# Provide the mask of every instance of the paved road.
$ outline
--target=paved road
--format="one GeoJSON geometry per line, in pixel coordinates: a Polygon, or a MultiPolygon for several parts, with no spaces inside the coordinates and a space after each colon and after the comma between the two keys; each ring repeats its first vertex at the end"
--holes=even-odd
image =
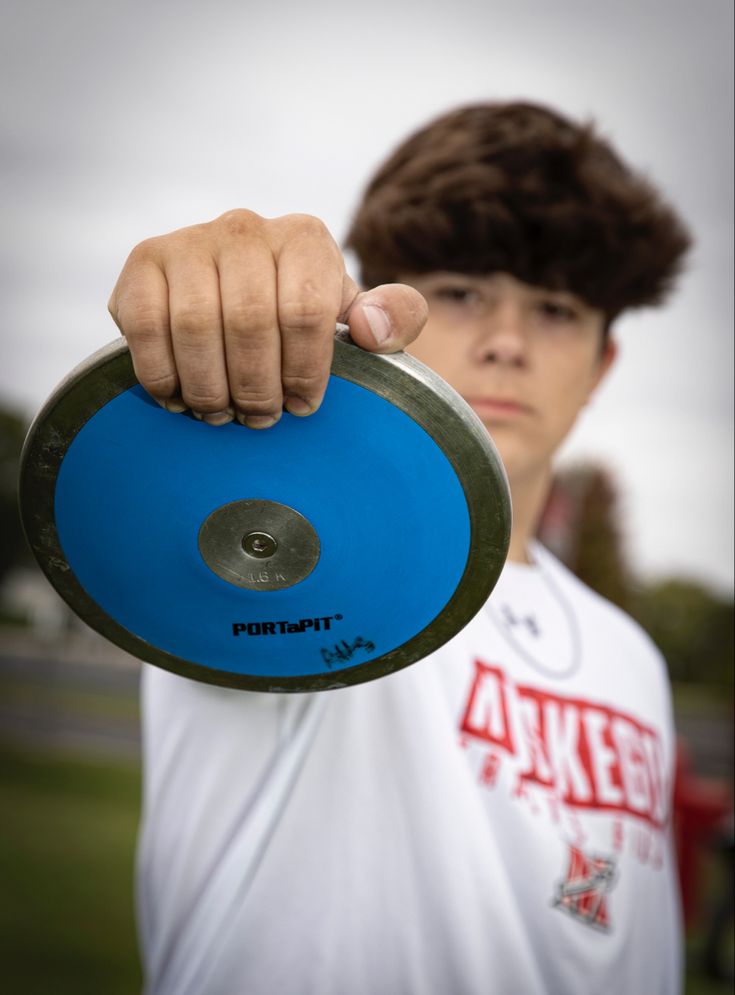
{"type": "MultiPolygon", "coordinates": [[[[0,738],[30,744],[87,751],[104,755],[137,757],[139,753],[139,730],[137,700],[140,663],[91,632],[58,645],[0,634],[0,738]]],[[[677,729],[687,742],[694,770],[702,776],[732,781],[734,765],[732,708],[708,709],[681,706],[677,714],[677,729]]]]}
{"type": "Polygon", "coordinates": [[[137,759],[140,753],[138,707],[139,663],[128,655],[93,639],[73,641],[62,646],[3,638],[0,642],[0,739],[26,747],[105,757],[137,759]]]}

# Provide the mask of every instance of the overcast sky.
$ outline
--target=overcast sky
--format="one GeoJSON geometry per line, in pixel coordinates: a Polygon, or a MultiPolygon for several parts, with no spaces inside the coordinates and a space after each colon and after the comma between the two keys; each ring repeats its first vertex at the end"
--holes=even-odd
{"type": "Polygon", "coordinates": [[[363,183],[393,144],[426,119],[463,102],[515,96],[548,102],[577,117],[594,117],[627,158],[655,178],[692,225],[698,244],[682,287],[665,311],[639,313],[620,323],[621,361],[563,451],[567,463],[589,455],[613,469],[621,487],[629,555],[643,576],[683,573],[733,590],[732,0],[566,0],[456,1],[440,6],[417,0],[355,4],[328,2],[138,2],[134,0],[5,0],[0,28],[0,123],[3,229],[0,269],[0,399],[31,415],[69,368],[117,334],[106,312],[107,298],[129,249],[140,240],[244,205],[268,216],[297,210],[319,215],[340,239],[363,183]]]}

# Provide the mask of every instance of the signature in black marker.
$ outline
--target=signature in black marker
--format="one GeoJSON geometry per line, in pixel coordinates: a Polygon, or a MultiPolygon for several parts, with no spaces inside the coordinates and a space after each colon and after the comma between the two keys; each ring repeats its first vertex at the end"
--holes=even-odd
{"type": "Polygon", "coordinates": [[[362,637],[358,636],[352,643],[342,640],[329,649],[323,648],[321,650],[322,659],[327,666],[331,668],[335,663],[339,665],[349,662],[357,650],[361,649],[369,653],[375,651],[375,646],[373,642],[362,637]]]}

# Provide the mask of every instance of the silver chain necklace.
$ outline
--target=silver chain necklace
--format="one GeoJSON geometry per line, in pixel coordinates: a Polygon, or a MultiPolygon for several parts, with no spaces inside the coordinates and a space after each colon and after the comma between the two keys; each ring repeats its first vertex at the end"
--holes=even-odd
{"type": "Polygon", "coordinates": [[[486,608],[496,627],[507,642],[520,657],[537,671],[547,676],[559,679],[569,677],[578,669],[581,662],[581,635],[576,615],[568,600],[557,585],[542,567],[537,559],[533,563],[538,575],[560,609],[565,619],[570,638],[571,652],[569,665],[562,670],[554,670],[527,650],[512,633],[512,623],[509,617],[512,613],[510,606],[502,606],[506,609],[505,618],[500,614],[492,603],[492,596],[486,604],[486,608]]]}

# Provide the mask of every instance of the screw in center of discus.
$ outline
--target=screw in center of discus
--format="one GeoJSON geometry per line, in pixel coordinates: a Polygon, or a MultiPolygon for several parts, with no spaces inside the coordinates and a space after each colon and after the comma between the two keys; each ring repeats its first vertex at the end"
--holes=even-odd
{"type": "Polygon", "coordinates": [[[302,581],[313,571],[320,558],[319,538],[312,525],[297,511],[277,502],[259,499],[243,499],[225,504],[211,512],[201,526],[198,535],[198,548],[204,562],[210,570],[223,580],[238,587],[260,592],[286,589],[302,581]]]}
{"type": "Polygon", "coordinates": [[[243,548],[248,555],[261,559],[269,558],[274,555],[278,548],[278,544],[274,537],[264,532],[255,531],[245,536],[242,541],[243,548]]]}

